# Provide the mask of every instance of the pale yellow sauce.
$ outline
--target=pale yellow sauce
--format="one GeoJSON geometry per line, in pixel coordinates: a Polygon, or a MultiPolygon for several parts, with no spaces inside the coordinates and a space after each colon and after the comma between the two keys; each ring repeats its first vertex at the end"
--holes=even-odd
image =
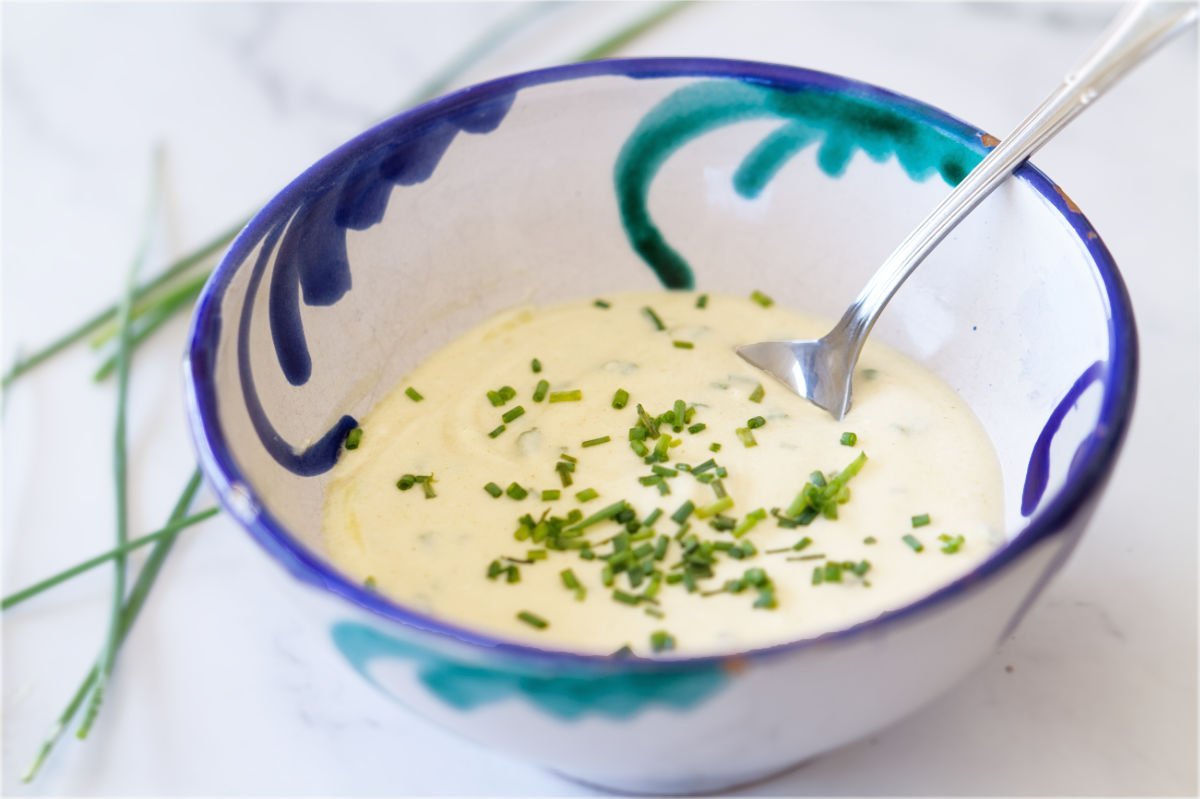
{"type": "MultiPolygon", "coordinates": [[[[327,552],[343,571],[408,606],[454,624],[548,648],[607,654],[627,644],[640,655],[650,654],[650,633],[665,630],[675,639],[674,655],[729,651],[774,644],[837,630],[905,605],[969,571],[1002,542],[1001,472],[989,439],[970,409],[934,374],[885,346],[870,341],[860,361],[852,411],[841,423],[740,360],[733,346],[763,339],[817,337],[829,326],[779,307],[764,308],[747,298],[712,295],[702,310],[691,293],[650,293],[609,296],[610,309],[597,308],[590,299],[544,308],[521,308],[501,315],[464,334],[417,368],[365,417],[359,448],[342,453],[327,491],[324,525],[327,552]],[[868,457],[835,521],[819,517],[806,526],[784,530],[769,516],[739,540],[753,541],[758,554],[738,561],[719,553],[714,577],[699,581],[700,592],[716,589],[753,567],[763,568],[774,583],[776,609],[754,609],[755,591],[707,596],[664,583],[652,604],[633,607],[616,601],[601,583],[602,559],[583,561],[576,551],[549,551],[547,559],[519,567],[520,583],[485,577],[489,564],[500,556],[522,558],[541,545],[513,538],[519,516],[581,509],[585,516],[624,498],[641,517],[662,508],[654,532],[673,536],[679,527],[669,516],[687,499],[702,507],[715,502],[714,489],[686,472],[666,479],[670,495],[637,481],[652,471],[629,447],[629,428],[637,424],[637,402],[654,416],[671,409],[678,398],[697,409],[690,423],[707,425],[700,433],[664,431],[681,440],[664,466],[715,461],[729,473],[721,482],[736,505],[724,514],[740,521],[754,509],[787,508],[815,469],[832,474],[864,451],[868,457]],[[863,578],[845,572],[840,583],[812,584],[813,570],[826,560],[787,560],[816,553],[834,561],[870,562],[863,578]],[[534,387],[543,377],[554,391],[582,390],[580,402],[534,402],[534,387]],[[403,474],[434,475],[436,498],[426,499],[420,485],[402,492],[395,485],[403,474]],[[483,488],[491,481],[506,489],[514,481],[530,491],[526,499],[492,498],[483,488]],[[564,451],[578,459],[572,487],[563,488],[555,466],[564,451]],[[588,591],[582,602],[564,587],[559,573],[569,567],[588,591]],[[752,431],[758,445],[747,448],[734,432],[759,415],[767,424],[752,431]],[[508,384],[518,395],[495,408],[485,394],[508,384]],[[526,411],[494,439],[487,436],[517,404],[526,411]],[[943,553],[941,534],[965,537],[957,553],[943,553]],[[529,610],[550,623],[537,630],[516,617],[529,610]],[[801,552],[765,554],[792,545],[807,535],[814,542],[801,552]],[[657,332],[642,308],[652,306],[668,329],[657,332]],[[623,411],[611,407],[619,387],[631,394],[623,411]],[[600,496],[581,505],[574,493],[593,488],[600,496]],[[583,449],[580,442],[608,435],[611,442],[583,449]],[[558,501],[540,501],[545,488],[563,492],[558,501]],[[911,517],[929,514],[931,524],[913,529],[911,517]],[[914,535],[925,548],[918,554],[902,538],[914,535]],[[855,447],[839,442],[844,431],[858,435],[855,447]],[[403,392],[411,385],[425,398],[417,403],[403,392]],[[749,400],[759,383],[766,391],[761,403],[749,400]],[[535,357],[543,364],[540,375],[530,369],[535,357]]],[[[704,540],[737,541],[693,515],[690,530],[704,540]]],[[[621,530],[615,522],[588,527],[585,538],[595,544],[621,530]]],[[[681,557],[675,538],[658,567],[666,574],[681,557]]],[[[620,574],[612,586],[630,593],[636,592],[620,574]]]]}

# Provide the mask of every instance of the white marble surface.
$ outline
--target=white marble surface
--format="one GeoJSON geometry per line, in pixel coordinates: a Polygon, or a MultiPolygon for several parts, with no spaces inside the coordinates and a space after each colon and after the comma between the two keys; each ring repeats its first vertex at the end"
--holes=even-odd
{"type": "MultiPolygon", "coordinates": [[[[1035,159],[1084,208],[1125,271],[1140,322],[1143,360],[1139,405],[1125,452],[1091,528],[1071,561],[1011,640],[980,671],[922,712],[887,731],[748,790],[747,794],[1194,794],[1197,790],[1197,53],[1194,33],[1157,56],[1035,159]]],[[[152,144],[166,144],[171,202],[156,254],[184,252],[248,212],[322,154],[388,111],[469,36],[511,9],[509,5],[53,4],[3,4],[3,356],[38,345],[116,295],[138,235],[152,144]]],[[[306,622],[306,597],[227,518],[186,533],[125,650],[102,717],[86,744],[67,737],[37,783],[22,787],[18,775],[99,648],[111,582],[103,569],[3,615],[3,790],[5,794],[421,794],[580,795],[590,791],[454,739],[382,700],[345,667],[306,622]]],[[[1069,67],[1114,10],[1104,5],[742,3],[697,5],[629,49],[629,54],[705,54],[788,62],[842,73],[920,97],[1001,135],[1069,67]]],[[[3,419],[3,581],[5,593],[111,545],[111,387],[88,382],[95,355],[78,348],[21,383],[8,397],[3,419]]],[[[136,532],[157,528],[193,466],[183,421],[178,363],[185,328],[181,319],[139,354],[132,386],[132,520],[136,532]]],[[[471,73],[470,80],[563,60],[608,26],[641,10],[630,5],[586,4],[561,8],[471,73]]]]}

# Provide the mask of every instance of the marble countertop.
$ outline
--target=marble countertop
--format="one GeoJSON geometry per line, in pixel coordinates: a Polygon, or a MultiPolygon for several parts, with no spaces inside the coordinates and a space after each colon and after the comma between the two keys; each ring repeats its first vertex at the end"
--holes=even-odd
{"type": "MultiPolygon", "coordinates": [[[[1198,437],[1197,42],[1194,30],[1129,78],[1034,159],[1083,207],[1122,267],[1138,313],[1143,355],[1139,404],[1124,453],[1090,529],[1071,560],[1018,630],[980,670],[909,720],[743,793],[804,794],[1186,795],[1197,792],[1197,441],[1198,437]]],[[[508,4],[5,4],[3,8],[3,357],[6,364],[116,297],[139,234],[153,145],[165,145],[169,189],[156,262],[196,246],[256,207],[318,157],[390,111],[464,42],[513,8],[508,4]]],[[[97,727],[86,743],[66,736],[36,784],[20,785],[19,775],[101,646],[111,582],[102,569],[3,614],[3,791],[5,795],[402,794],[588,795],[590,790],[468,744],[380,700],[306,626],[303,593],[226,517],[184,534],[126,647],[97,727]]],[[[700,3],[627,49],[626,54],[713,55],[785,62],[851,75],[927,100],[999,135],[1018,120],[1076,60],[1114,11],[1112,4],[700,3]]],[[[3,416],[3,582],[6,593],[111,546],[113,386],[90,383],[98,356],[81,346],[8,391],[3,416]]],[[[179,318],[138,354],[131,390],[131,521],[137,533],[157,528],[195,463],[183,420],[179,362],[186,322],[179,318]]],[[[589,3],[559,7],[471,72],[466,81],[563,61],[609,27],[644,11],[635,4],[589,3]]]]}

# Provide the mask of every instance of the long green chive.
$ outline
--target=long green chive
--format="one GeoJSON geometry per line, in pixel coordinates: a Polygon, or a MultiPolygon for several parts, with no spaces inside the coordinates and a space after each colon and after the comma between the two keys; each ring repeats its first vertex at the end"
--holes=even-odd
{"type": "Polygon", "coordinates": [[[536,374],[541,373],[543,367],[541,361],[536,357],[531,360],[531,371],[536,374]]]}
{"type": "Polygon", "coordinates": [[[693,342],[681,340],[673,340],[672,344],[675,348],[687,350],[692,350],[695,346],[693,342]]]}
{"type": "Polygon", "coordinates": [[[750,448],[756,446],[757,442],[752,432],[749,428],[736,428],[735,433],[746,448],[750,448]]]}
{"type": "Polygon", "coordinates": [[[497,484],[493,482],[489,482],[484,486],[484,490],[491,496],[494,498],[499,498],[503,493],[503,489],[497,484]]]}
{"type": "Polygon", "coordinates": [[[526,498],[529,492],[516,482],[512,482],[507,488],[506,493],[509,497],[515,500],[522,500],[526,498]]]}
{"type": "Polygon", "coordinates": [[[917,528],[931,524],[931,519],[929,514],[925,513],[925,514],[916,515],[911,517],[911,524],[913,528],[917,528]]]}
{"type": "Polygon", "coordinates": [[[607,309],[611,308],[611,303],[603,299],[596,299],[593,303],[594,306],[603,309],[607,309]]]}
{"type": "Polygon", "coordinates": [[[924,547],[922,543],[914,536],[910,534],[905,534],[902,539],[913,551],[919,553],[923,551],[924,547]]]}
{"type": "Polygon", "coordinates": [[[594,488],[587,488],[576,493],[575,497],[579,503],[585,503],[600,496],[594,488]]]}
{"type": "Polygon", "coordinates": [[[534,402],[538,403],[542,402],[545,398],[549,390],[549,382],[543,379],[538,381],[533,394],[532,398],[534,402]]]}
{"type": "Polygon", "coordinates": [[[647,306],[642,308],[642,312],[649,318],[657,331],[664,331],[666,328],[661,319],[651,307],[647,306]]]}
{"type": "Polygon", "coordinates": [[[415,388],[410,386],[405,389],[405,395],[415,402],[420,402],[425,398],[415,388]]]}
{"type": "Polygon", "coordinates": [[[350,450],[354,450],[358,448],[361,442],[363,435],[363,431],[361,427],[354,427],[348,432],[344,442],[345,449],[350,450]]]}
{"type": "Polygon", "coordinates": [[[582,390],[578,389],[568,391],[554,392],[549,393],[549,403],[569,402],[581,401],[583,397],[582,390]]]}
{"type": "Polygon", "coordinates": [[[517,619],[537,629],[541,630],[546,628],[550,625],[545,619],[529,611],[520,611],[516,616],[517,619]]]}
{"type": "Polygon", "coordinates": [[[765,426],[766,422],[765,418],[761,416],[756,416],[751,418],[747,422],[747,427],[750,429],[757,429],[765,426]]]}
{"type": "Polygon", "coordinates": [[[544,490],[541,493],[541,500],[544,502],[554,501],[560,499],[561,495],[561,491],[554,489],[544,490]]]}
{"type": "Polygon", "coordinates": [[[663,630],[658,630],[651,633],[650,638],[651,649],[656,653],[673,650],[676,646],[676,639],[669,633],[663,630]]]}
{"type": "Polygon", "coordinates": [[[123,546],[106,552],[49,577],[4,598],[0,604],[0,609],[6,610],[42,592],[119,556],[144,546],[173,536],[181,530],[207,520],[219,512],[217,508],[210,508],[171,523],[159,530],[130,540],[123,546]]]}
{"type": "Polygon", "coordinates": [[[761,403],[765,395],[765,390],[763,385],[759,382],[749,396],[750,401],[757,403],[761,403]]]}
{"type": "Polygon", "coordinates": [[[506,425],[501,424],[488,433],[488,437],[494,439],[502,434],[507,430],[506,425]]]}
{"type": "Polygon", "coordinates": [[[611,441],[611,437],[606,435],[601,437],[586,440],[581,443],[581,447],[586,448],[598,446],[607,443],[611,441]]]}
{"type": "Polygon", "coordinates": [[[520,404],[503,413],[502,418],[503,422],[509,423],[525,414],[525,409],[520,404]]]}
{"type": "Polygon", "coordinates": [[[858,438],[855,432],[844,432],[840,438],[840,443],[845,446],[854,447],[857,443],[858,438]]]}
{"type": "Polygon", "coordinates": [[[697,297],[696,303],[696,308],[701,309],[706,309],[708,302],[708,294],[702,294],[697,297]]]}
{"type": "Polygon", "coordinates": [[[753,290],[750,297],[754,302],[765,308],[769,308],[774,304],[774,300],[764,293],[758,290],[753,290]]]}

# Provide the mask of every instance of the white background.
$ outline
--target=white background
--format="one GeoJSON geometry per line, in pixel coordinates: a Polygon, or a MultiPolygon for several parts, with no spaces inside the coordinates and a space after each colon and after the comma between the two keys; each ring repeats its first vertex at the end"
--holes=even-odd
{"type": "MultiPolygon", "coordinates": [[[[1087,213],[1125,272],[1140,324],[1143,357],[1138,408],[1124,454],[1098,512],[1074,557],[1016,633],[982,669],[926,709],[889,730],[745,792],[755,794],[1192,794],[1196,793],[1197,355],[1197,51],[1194,30],[1129,78],[1035,158],[1087,213]]],[[[314,160],[391,110],[465,42],[513,8],[508,4],[272,4],[47,5],[3,4],[3,357],[38,346],[117,295],[139,235],[153,144],[166,144],[171,195],[153,266],[204,241],[262,203],[314,160]]],[[[103,568],[9,612],[3,618],[3,789],[6,794],[583,794],[588,790],[454,739],[383,700],[344,666],[306,620],[304,595],[229,520],[221,518],[184,534],[125,650],[101,719],[88,743],[66,737],[37,784],[20,787],[19,774],[95,656],[102,641],[111,576],[103,568]]],[[[1112,5],[740,3],[696,5],[624,52],[631,55],[713,55],[785,62],[837,72],[916,96],[1002,136],[1066,72],[1113,13],[1112,5]]],[[[3,418],[3,584],[6,593],[112,545],[110,454],[114,390],[88,381],[97,356],[79,347],[10,390],[3,418]]],[[[186,326],[181,318],[138,354],[131,391],[132,522],[135,534],[159,527],[193,466],[183,420],[179,361],[186,326]]],[[[475,70],[466,81],[563,61],[611,27],[644,11],[634,5],[593,3],[558,8],[475,70]]]]}

